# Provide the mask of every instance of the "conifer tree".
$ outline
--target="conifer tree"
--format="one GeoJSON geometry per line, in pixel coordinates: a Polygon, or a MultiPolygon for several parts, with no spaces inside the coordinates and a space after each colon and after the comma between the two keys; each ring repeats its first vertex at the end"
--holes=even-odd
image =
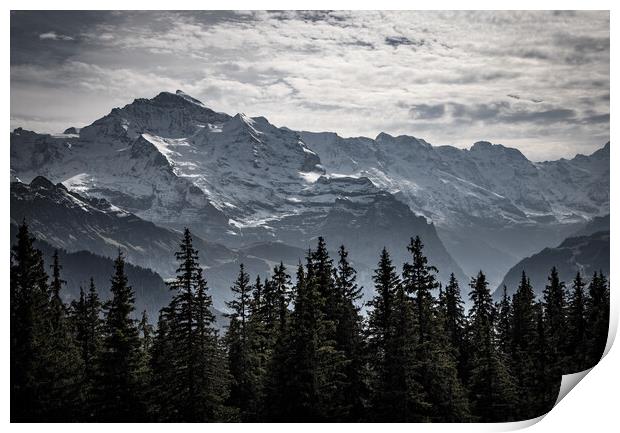
{"type": "Polygon", "coordinates": [[[466,395],[458,377],[456,357],[446,336],[445,317],[432,292],[440,286],[435,276],[438,271],[436,267],[428,264],[428,260],[423,251],[423,246],[420,237],[412,238],[407,248],[411,255],[411,263],[403,264],[403,288],[406,294],[411,296],[413,307],[413,324],[407,328],[413,332],[412,336],[415,346],[415,359],[409,362],[414,366],[414,376],[423,388],[426,399],[430,405],[427,415],[432,420],[442,419],[452,421],[467,418],[469,409],[466,395]]]}
{"type": "Polygon", "coordinates": [[[41,400],[41,384],[42,368],[41,361],[44,357],[45,349],[41,343],[47,338],[48,326],[47,314],[48,310],[48,294],[47,277],[41,252],[32,245],[35,239],[31,236],[25,220],[19,227],[16,242],[11,251],[10,290],[10,314],[11,328],[10,332],[11,344],[10,348],[11,366],[11,422],[45,421],[45,409],[41,400]]]}
{"type": "Polygon", "coordinates": [[[62,287],[67,282],[61,279],[60,272],[62,267],[59,262],[58,250],[55,250],[53,256],[53,264],[50,266],[52,270],[52,279],[49,287],[50,307],[50,319],[52,328],[56,329],[64,325],[63,323],[66,317],[66,308],[63,302],[60,294],[62,287]]]}
{"type": "Polygon", "coordinates": [[[557,375],[562,373],[566,351],[566,309],[565,284],[559,280],[557,269],[553,267],[548,278],[549,283],[546,286],[543,292],[543,297],[544,317],[547,337],[553,369],[553,374],[557,375]]]}
{"type": "Polygon", "coordinates": [[[495,422],[512,420],[512,406],[514,399],[514,388],[507,369],[500,356],[494,335],[494,308],[485,275],[480,271],[476,278],[472,278],[470,285],[472,289],[469,295],[472,306],[469,313],[469,333],[470,345],[472,349],[468,382],[468,387],[473,414],[482,422],[495,422]]]}
{"type": "Polygon", "coordinates": [[[87,295],[81,286],[78,300],[72,302],[71,315],[71,319],[75,337],[75,344],[79,352],[82,366],[81,383],[81,391],[83,398],[81,413],[82,420],[90,420],[94,415],[94,406],[95,402],[94,389],[98,357],[100,356],[102,332],[101,303],[93,279],[91,278],[87,295]]]}
{"type": "Polygon", "coordinates": [[[431,292],[438,288],[439,284],[436,280],[435,275],[438,271],[436,267],[428,265],[428,258],[422,253],[423,245],[420,238],[417,235],[415,239],[411,238],[407,250],[412,254],[412,262],[403,264],[403,282],[406,293],[413,296],[416,320],[417,335],[418,343],[422,345],[430,341],[433,328],[433,312],[435,301],[431,292]]]}
{"type": "Polygon", "coordinates": [[[347,361],[343,352],[338,346],[337,339],[337,330],[339,323],[339,309],[342,304],[335,287],[333,269],[333,261],[330,256],[324,239],[319,236],[316,249],[311,252],[307,265],[305,284],[308,290],[316,295],[316,301],[308,307],[319,309],[316,313],[317,323],[317,370],[314,374],[319,392],[318,410],[320,419],[327,421],[332,421],[343,419],[349,410],[348,403],[343,401],[345,384],[347,361]]]}
{"type": "Polygon", "coordinates": [[[86,337],[87,341],[87,354],[84,358],[85,367],[89,370],[93,370],[89,374],[94,378],[94,370],[96,367],[96,361],[100,355],[102,336],[102,328],[103,324],[102,317],[102,304],[93,278],[90,277],[88,293],[86,297],[86,311],[87,333],[86,337]]]}
{"type": "Polygon", "coordinates": [[[592,368],[602,357],[605,349],[608,336],[610,311],[610,302],[609,289],[605,275],[601,272],[595,273],[588,287],[588,297],[586,303],[586,315],[587,325],[586,329],[587,341],[587,365],[592,368]]]}
{"type": "Polygon", "coordinates": [[[334,274],[334,264],[327,249],[327,244],[323,238],[319,236],[316,249],[312,253],[312,260],[307,264],[312,266],[312,272],[308,273],[306,284],[314,285],[318,294],[320,339],[319,366],[319,386],[321,398],[321,412],[325,420],[337,420],[345,417],[350,408],[348,402],[344,401],[347,359],[345,354],[338,345],[338,329],[343,303],[335,287],[334,274]]]}
{"type": "MultiPolygon", "coordinates": [[[[398,283],[395,288],[394,305],[392,316],[392,320],[390,324],[391,334],[387,347],[386,361],[387,367],[387,379],[384,385],[388,390],[389,402],[394,420],[401,422],[411,422],[430,421],[431,417],[430,411],[432,404],[428,399],[422,382],[424,379],[419,372],[422,370],[420,360],[416,355],[419,349],[419,343],[413,330],[416,325],[414,321],[414,304],[406,292],[403,283],[398,283]]],[[[390,408],[386,412],[390,414],[390,408]]],[[[385,408],[382,413],[386,413],[385,408]]]]}
{"type": "Polygon", "coordinates": [[[40,379],[43,388],[41,393],[47,413],[46,420],[51,421],[60,421],[77,417],[81,407],[82,400],[80,372],[82,374],[81,359],[75,343],[67,311],[67,307],[62,300],[61,289],[66,282],[61,278],[61,271],[62,267],[59,262],[57,249],[53,254],[52,277],[48,291],[49,296],[48,325],[46,337],[41,343],[44,348],[42,360],[44,374],[40,379]]]}
{"type": "Polygon", "coordinates": [[[368,323],[369,343],[374,353],[374,357],[375,371],[380,372],[385,368],[385,358],[387,354],[388,342],[392,335],[392,317],[395,300],[395,295],[397,287],[400,283],[400,279],[396,273],[389,254],[386,248],[383,248],[377,268],[374,272],[373,278],[376,294],[369,303],[370,309],[368,323]]]}
{"type": "Polygon", "coordinates": [[[535,381],[535,350],[533,346],[537,336],[537,320],[535,308],[535,296],[529,279],[523,271],[520,282],[515,294],[512,299],[512,315],[510,327],[511,332],[509,337],[510,349],[510,369],[514,377],[516,389],[515,416],[519,419],[527,419],[532,417],[533,400],[537,391],[535,381]]]}
{"type": "Polygon", "coordinates": [[[151,393],[150,386],[152,382],[151,361],[152,350],[154,338],[154,327],[150,324],[146,310],[143,310],[141,317],[137,325],[139,336],[139,360],[136,374],[137,378],[137,398],[140,404],[140,412],[141,416],[146,417],[141,421],[146,421],[151,409],[150,405],[151,393]]]}
{"type": "Polygon", "coordinates": [[[197,396],[199,391],[197,385],[198,366],[199,362],[197,346],[196,318],[195,294],[198,284],[198,273],[200,269],[198,252],[193,246],[193,241],[189,230],[185,229],[179,248],[175,253],[178,264],[176,279],[168,283],[174,294],[168,309],[168,318],[169,334],[172,346],[172,358],[167,362],[175,368],[172,381],[169,385],[169,410],[175,414],[174,420],[178,422],[199,422],[203,414],[198,411],[200,404],[197,396]]]}
{"type": "Polygon", "coordinates": [[[85,358],[86,347],[85,342],[87,338],[86,335],[86,319],[87,315],[86,296],[82,285],[79,288],[79,295],[77,299],[72,301],[70,308],[71,325],[74,330],[76,343],[79,347],[82,360],[85,358]]]}
{"type": "Polygon", "coordinates": [[[196,343],[195,347],[196,353],[195,357],[197,370],[195,389],[197,399],[196,403],[197,415],[202,422],[209,421],[231,421],[235,411],[226,405],[230,390],[230,375],[227,367],[226,356],[226,350],[214,326],[215,317],[212,311],[212,298],[207,293],[208,288],[199,265],[196,274],[196,292],[195,296],[196,316],[196,343]]]}
{"type": "Polygon", "coordinates": [[[138,329],[140,336],[140,348],[142,356],[145,357],[146,363],[148,365],[148,358],[150,355],[152,348],[154,336],[154,327],[150,324],[146,310],[143,310],[141,318],[138,325],[138,329]]]}
{"type": "MultiPolygon", "coordinates": [[[[425,390],[430,405],[429,420],[435,422],[463,422],[471,420],[468,397],[459,373],[457,353],[450,340],[446,331],[445,308],[440,306],[435,310],[432,346],[432,362],[428,364],[430,368],[428,376],[430,378],[429,385],[425,390]]],[[[439,295],[443,297],[442,293],[441,287],[439,295]]]]}
{"type": "Polygon", "coordinates": [[[276,299],[278,327],[278,332],[284,332],[286,325],[289,311],[288,310],[291,297],[291,279],[286,270],[286,268],[281,261],[279,265],[274,267],[273,274],[271,280],[276,299]]]}
{"type": "Polygon", "coordinates": [[[266,331],[271,339],[270,343],[274,342],[279,326],[278,299],[274,284],[268,276],[264,281],[261,300],[262,306],[262,314],[266,331]]]}
{"type": "MultiPolygon", "coordinates": [[[[251,288],[251,297],[248,308],[249,316],[249,325],[255,341],[260,336],[265,338],[265,300],[264,285],[261,281],[260,276],[257,276],[255,282],[251,288]]],[[[265,342],[261,339],[260,343],[264,346],[265,342]]],[[[261,351],[264,351],[265,347],[261,346],[261,351]]]]}
{"type": "Polygon", "coordinates": [[[252,302],[250,305],[250,310],[252,314],[260,313],[262,311],[264,302],[263,297],[264,296],[263,291],[263,286],[261,282],[260,276],[258,275],[252,288],[252,302]]]}
{"type": "Polygon", "coordinates": [[[361,289],[356,282],[356,271],[349,263],[347,250],[342,245],[338,252],[339,259],[337,266],[333,271],[334,288],[337,301],[335,348],[343,354],[346,363],[344,367],[344,385],[339,396],[340,401],[338,403],[342,408],[342,420],[359,420],[364,414],[365,402],[368,398],[368,389],[366,381],[365,364],[363,357],[364,345],[362,333],[362,318],[357,303],[361,297],[361,289]]]}
{"type": "Polygon", "coordinates": [[[158,321],[149,358],[150,373],[150,380],[148,392],[149,410],[148,415],[151,420],[162,422],[171,422],[176,421],[176,412],[172,402],[173,398],[170,384],[175,383],[176,377],[175,356],[170,328],[171,314],[169,305],[160,310],[158,321]]]}
{"type": "Polygon", "coordinates": [[[317,421],[321,420],[319,383],[320,365],[319,355],[321,332],[321,310],[319,294],[313,276],[313,270],[310,253],[308,257],[307,274],[300,264],[297,274],[296,295],[291,321],[289,337],[280,335],[269,364],[267,391],[265,401],[265,413],[267,421],[293,421],[300,422],[317,421]]]}
{"type": "Polygon", "coordinates": [[[416,380],[413,370],[414,341],[411,335],[412,317],[412,304],[406,294],[388,252],[384,247],[373,277],[376,294],[369,304],[370,308],[368,324],[369,344],[369,359],[372,375],[372,409],[371,420],[386,422],[400,422],[416,420],[422,420],[421,408],[426,409],[428,406],[423,397],[421,386],[416,380]]]}
{"type": "Polygon", "coordinates": [[[344,363],[342,353],[335,348],[335,324],[333,317],[328,321],[325,308],[326,296],[334,297],[331,262],[324,241],[320,238],[317,250],[308,252],[306,270],[300,265],[298,269],[293,312],[291,316],[289,332],[279,334],[269,365],[266,396],[267,408],[266,412],[268,419],[297,421],[324,421],[337,419],[342,416],[343,410],[337,397],[342,389],[342,375],[344,363]]]}
{"type": "MultiPolygon", "coordinates": [[[[293,350],[292,343],[294,330],[288,329],[291,319],[288,307],[291,300],[292,290],[290,286],[291,280],[282,262],[274,267],[271,279],[266,279],[262,291],[260,315],[262,322],[260,328],[263,334],[262,344],[265,348],[264,352],[264,373],[261,383],[263,398],[261,405],[264,418],[271,421],[282,421],[286,412],[284,408],[292,406],[294,402],[291,397],[292,391],[285,386],[292,373],[289,369],[293,350]]],[[[297,287],[304,282],[299,280],[300,276],[298,272],[297,287]]]]}
{"type": "Polygon", "coordinates": [[[249,275],[245,272],[243,263],[241,264],[237,279],[231,288],[234,298],[226,304],[231,312],[227,315],[230,319],[226,340],[228,351],[228,357],[229,369],[232,379],[230,395],[230,403],[240,410],[242,419],[246,419],[250,410],[254,413],[253,403],[257,397],[257,384],[254,370],[251,337],[249,326],[249,321],[251,298],[251,289],[249,281],[249,275]]]}
{"type": "Polygon", "coordinates": [[[512,314],[511,301],[507,294],[507,288],[504,284],[501,301],[496,305],[497,316],[496,325],[499,348],[503,356],[508,357],[511,352],[512,322],[512,314]]]}
{"type": "MultiPolygon", "coordinates": [[[[322,308],[325,315],[325,320],[330,321],[328,331],[335,332],[335,321],[337,301],[336,291],[334,290],[333,269],[333,261],[330,257],[327,249],[327,245],[323,237],[319,237],[316,250],[312,252],[312,259],[311,263],[313,267],[313,282],[316,286],[319,295],[322,300],[322,308]]],[[[328,337],[332,338],[333,334],[328,337]]]]}
{"type": "Polygon", "coordinates": [[[252,294],[249,306],[248,333],[250,342],[249,346],[252,380],[256,387],[255,392],[255,398],[247,412],[246,419],[250,421],[257,421],[261,419],[260,411],[263,405],[264,391],[266,377],[267,365],[269,359],[268,346],[268,337],[265,326],[264,303],[264,287],[258,275],[252,288],[252,294]]]}
{"type": "Polygon", "coordinates": [[[533,374],[534,378],[530,401],[526,409],[521,418],[524,419],[537,417],[550,411],[553,407],[557,399],[559,393],[561,381],[561,375],[554,364],[554,354],[550,351],[548,335],[549,329],[545,324],[545,318],[543,302],[537,302],[534,309],[536,328],[536,333],[533,341],[531,350],[533,355],[533,374]]]}
{"type": "Polygon", "coordinates": [[[585,283],[578,271],[572,285],[572,289],[569,296],[567,312],[567,332],[568,336],[567,353],[567,372],[578,372],[587,369],[586,360],[587,349],[586,342],[586,304],[585,283]]]}
{"type": "Polygon", "coordinates": [[[175,255],[179,265],[176,278],[169,285],[174,294],[170,303],[160,315],[158,331],[153,346],[152,365],[154,381],[165,377],[168,386],[155,396],[155,405],[163,409],[163,416],[177,422],[197,422],[214,421],[228,416],[224,403],[228,395],[228,375],[223,349],[213,325],[215,319],[211,311],[212,303],[211,297],[207,293],[207,284],[203,276],[198,257],[198,251],[194,248],[191,233],[185,229],[179,248],[175,255]]]}
{"type": "Polygon", "coordinates": [[[98,421],[117,422],[130,422],[140,420],[142,416],[141,409],[141,403],[138,398],[140,393],[138,375],[140,359],[140,343],[137,326],[132,316],[134,309],[134,293],[125,273],[125,261],[123,255],[120,251],[114,262],[114,273],[111,280],[111,299],[105,303],[102,347],[97,370],[97,392],[98,396],[97,413],[98,421]]]}
{"type": "Polygon", "coordinates": [[[150,323],[148,316],[147,311],[143,310],[140,320],[138,323],[138,329],[140,340],[140,347],[141,365],[142,369],[147,370],[150,363],[150,358],[154,341],[155,329],[150,323]]]}
{"type": "Polygon", "coordinates": [[[466,360],[467,352],[465,335],[466,321],[464,303],[461,297],[460,288],[458,282],[453,273],[451,273],[449,282],[444,291],[442,303],[445,317],[445,331],[451,347],[454,352],[454,356],[457,361],[457,367],[461,381],[465,376],[466,360]]]}

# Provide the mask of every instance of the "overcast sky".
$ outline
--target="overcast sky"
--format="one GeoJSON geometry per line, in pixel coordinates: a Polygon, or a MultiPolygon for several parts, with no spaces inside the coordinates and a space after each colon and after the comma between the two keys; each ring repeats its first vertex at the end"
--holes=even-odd
{"type": "Polygon", "coordinates": [[[609,140],[609,12],[309,12],[52,12],[11,12],[11,128],[20,126],[42,132],[59,132],[70,126],[83,126],[138,97],[152,97],[161,91],[181,89],[217,111],[265,116],[275,125],[314,131],[334,131],[344,136],[375,136],[380,132],[420,136],[435,145],[446,144],[468,147],[475,141],[486,140],[519,148],[527,156],[537,161],[593,152],[609,140]]]}

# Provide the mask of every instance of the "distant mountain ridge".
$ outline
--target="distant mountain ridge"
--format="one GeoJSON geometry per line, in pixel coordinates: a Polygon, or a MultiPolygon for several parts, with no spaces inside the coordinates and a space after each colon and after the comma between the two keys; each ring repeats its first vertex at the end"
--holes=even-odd
{"type": "Polygon", "coordinates": [[[466,151],[449,146],[432,146],[421,138],[380,134],[375,138],[343,138],[331,133],[300,132],[274,126],[266,118],[218,113],[181,91],[161,93],[151,99],[137,99],[84,127],[69,129],[66,134],[48,135],[17,129],[11,135],[11,177],[28,183],[40,174],[85,197],[104,199],[121,210],[162,227],[178,230],[187,225],[199,236],[233,249],[276,240],[303,249],[323,235],[335,246],[342,242],[369,268],[375,264],[380,249],[386,245],[398,263],[408,258],[404,247],[409,236],[421,235],[432,263],[440,269],[443,281],[451,271],[462,280],[487,266],[491,281],[497,281],[517,259],[559,242],[594,217],[609,213],[609,143],[592,155],[533,164],[516,149],[479,141],[466,151]]]}
{"type": "Polygon", "coordinates": [[[610,232],[606,230],[568,238],[556,247],[544,249],[538,253],[522,260],[510,269],[494,293],[494,298],[499,300],[504,284],[507,288],[507,293],[511,295],[516,292],[522,272],[526,273],[532,284],[536,295],[540,295],[548,282],[547,278],[552,267],[556,266],[560,277],[569,287],[577,272],[581,273],[584,280],[589,281],[594,272],[602,272],[609,277],[610,269],[610,232]]]}

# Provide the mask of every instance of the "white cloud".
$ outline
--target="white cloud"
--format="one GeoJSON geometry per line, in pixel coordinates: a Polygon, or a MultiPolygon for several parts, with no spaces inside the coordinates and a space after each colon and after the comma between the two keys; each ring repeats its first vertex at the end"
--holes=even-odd
{"type": "Polygon", "coordinates": [[[74,40],[74,38],[70,36],[56,33],[57,32],[52,31],[40,34],[39,35],[39,39],[46,40],[58,40],[67,41],[74,40]]]}
{"type": "MultiPolygon", "coordinates": [[[[120,14],[121,21],[108,21],[89,30],[68,60],[54,65],[13,65],[12,86],[18,94],[30,86],[69,89],[99,107],[114,101],[130,102],[135,97],[151,97],[162,90],[183,89],[218,111],[266,116],[273,123],[298,129],[332,130],[346,136],[375,135],[381,131],[422,136],[431,143],[464,146],[481,139],[517,146],[535,160],[585,153],[609,140],[609,122],[604,119],[609,110],[609,12],[580,12],[567,16],[538,11],[507,12],[433,12],[343,11],[332,13],[283,11],[238,13],[225,19],[193,12],[120,14]],[[467,107],[463,115],[455,116],[455,107],[467,107]]],[[[19,110],[39,110],[40,103],[19,110]]],[[[50,31],[49,40],[62,36],[50,31]]],[[[68,115],[72,107],[58,107],[68,115]]],[[[84,112],[75,111],[75,116],[83,119],[84,112]]]]}

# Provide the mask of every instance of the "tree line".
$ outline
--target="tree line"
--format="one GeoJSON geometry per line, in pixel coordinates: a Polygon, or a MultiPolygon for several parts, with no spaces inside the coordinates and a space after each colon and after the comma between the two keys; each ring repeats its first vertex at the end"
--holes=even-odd
{"type": "Polygon", "coordinates": [[[360,289],[345,246],[340,247],[334,262],[322,237],[296,269],[295,283],[282,263],[274,267],[271,277],[251,279],[241,263],[228,306],[229,325],[223,336],[216,330],[208,286],[187,228],[175,255],[178,265],[175,279],[168,284],[174,296],[160,312],[155,328],[143,312],[140,321],[135,319],[134,294],[125,273],[124,256],[119,252],[110,281],[110,299],[103,303],[93,282],[69,306],[62,301],[62,268],[55,254],[50,278],[25,221],[19,228],[15,245],[11,248],[11,421],[154,422],[468,422],[498,422],[528,419],[549,412],[557,397],[562,375],[593,367],[604,353],[609,323],[609,285],[603,273],[595,273],[587,285],[578,272],[568,290],[553,267],[541,299],[537,299],[525,272],[512,298],[505,288],[500,302],[494,303],[483,271],[469,282],[470,309],[466,312],[458,281],[452,276],[445,288],[437,281],[437,269],[428,263],[420,238],[412,238],[407,248],[410,258],[399,271],[384,248],[373,276],[375,294],[362,313],[360,289]]]}

